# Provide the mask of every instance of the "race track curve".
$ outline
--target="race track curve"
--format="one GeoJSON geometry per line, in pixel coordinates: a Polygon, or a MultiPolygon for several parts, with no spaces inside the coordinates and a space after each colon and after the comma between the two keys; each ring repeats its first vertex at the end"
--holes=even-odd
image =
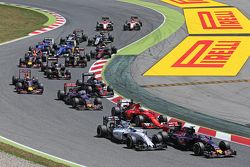
{"type": "MultiPolygon", "coordinates": [[[[235,166],[242,167],[248,166],[250,151],[248,147],[232,144],[232,147],[236,149],[239,155],[235,158],[229,159],[219,159],[211,160],[191,155],[191,152],[183,152],[170,147],[166,151],[144,152],[138,152],[124,148],[124,145],[115,144],[108,140],[104,139],[95,138],[97,124],[102,123],[102,116],[110,114],[110,110],[113,104],[104,99],[104,111],[100,112],[93,112],[89,111],[85,112],[76,111],[56,100],[56,93],[58,89],[62,89],[64,81],[49,81],[40,73],[35,70],[32,71],[34,75],[38,75],[45,86],[45,91],[44,95],[40,96],[18,95],[13,92],[13,87],[9,85],[13,74],[18,72],[17,64],[20,57],[23,56],[29,45],[33,45],[39,41],[44,37],[53,37],[58,40],[62,36],[69,34],[75,28],[84,28],[88,36],[93,36],[96,22],[101,16],[110,16],[115,24],[115,30],[113,34],[115,37],[115,45],[119,48],[123,47],[136,40],[144,36],[159,26],[164,18],[160,14],[148,9],[112,0],[73,0],[69,1],[65,0],[56,1],[46,0],[40,1],[36,0],[32,1],[26,0],[9,0],[5,2],[17,3],[51,10],[59,13],[67,19],[65,26],[53,31],[6,45],[0,46],[0,87],[1,91],[0,112],[0,135],[20,143],[56,156],[78,163],[88,166],[98,167],[133,166],[139,167],[152,166],[190,166],[194,167],[225,166],[231,167],[235,166]],[[143,21],[143,28],[141,32],[122,32],[121,29],[124,22],[131,15],[138,15],[143,21]]],[[[73,81],[79,78],[82,70],[78,69],[72,69],[73,81]]]]}

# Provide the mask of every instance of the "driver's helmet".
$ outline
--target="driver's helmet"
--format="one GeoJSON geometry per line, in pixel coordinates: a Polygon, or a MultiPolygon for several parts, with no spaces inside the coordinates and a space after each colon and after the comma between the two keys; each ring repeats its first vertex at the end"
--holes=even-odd
{"type": "Polygon", "coordinates": [[[59,64],[57,62],[55,65],[55,68],[58,68],[59,66],[59,64]]]}
{"type": "Polygon", "coordinates": [[[86,94],[86,91],[84,90],[82,90],[78,92],[80,93],[78,94],[82,95],[86,94]]]}
{"type": "Polygon", "coordinates": [[[104,36],[104,33],[102,32],[99,33],[101,34],[99,35],[104,36]]]}
{"type": "Polygon", "coordinates": [[[29,81],[30,79],[29,75],[27,75],[25,79],[27,80],[25,81],[29,81]]]}
{"type": "Polygon", "coordinates": [[[129,106],[127,105],[123,105],[121,106],[122,110],[124,110],[129,106]]]}
{"type": "Polygon", "coordinates": [[[70,87],[69,92],[73,92],[73,89],[71,88],[70,87]]]}

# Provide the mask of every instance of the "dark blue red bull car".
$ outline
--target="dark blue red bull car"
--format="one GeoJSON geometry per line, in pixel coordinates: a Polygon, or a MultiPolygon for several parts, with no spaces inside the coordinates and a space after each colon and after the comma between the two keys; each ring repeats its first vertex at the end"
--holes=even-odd
{"type": "Polygon", "coordinates": [[[232,157],[236,155],[236,151],[232,150],[228,142],[224,141],[220,141],[218,145],[211,137],[210,137],[203,135],[202,135],[195,133],[195,131],[194,127],[182,127],[180,122],[178,125],[174,125],[173,128],[169,127],[170,128],[166,131],[168,132],[168,136],[164,138],[168,139],[166,141],[169,145],[173,145],[177,148],[184,150],[192,150],[196,156],[204,156],[208,158],[217,158],[228,157],[232,157]]]}

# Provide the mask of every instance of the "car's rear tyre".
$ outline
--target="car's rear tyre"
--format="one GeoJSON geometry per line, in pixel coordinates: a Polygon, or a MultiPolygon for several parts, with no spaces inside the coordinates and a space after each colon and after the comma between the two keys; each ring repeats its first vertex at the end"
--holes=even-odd
{"type": "Polygon", "coordinates": [[[162,136],[162,142],[166,143],[167,142],[168,142],[169,137],[167,132],[163,131],[158,133],[159,134],[162,136]]]}
{"type": "Polygon", "coordinates": [[[108,132],[107,126],[103,125],[98,125],[97,130],[97,137],[106,137],[108,132]]]}
{"type": "Polygon", "coordinates": [[[137,115],[134,120],[135,125],[138,127],[142,126],[141,125],[144,121],[144,117],[141,115],[137,115]]]}
{"type": "Polygon", "coordinates": [[[154,144],[158,144],[163,142],[163,140],[162,136],[158,133],[159,134],[154,134],[152,137],[152,141],[154,144]]]}
{"type": "Polygon", "coordinates": [[[57,98],[60,100],[62,100],[64,98],[65,92],[62,90],[58,90],[57,94],[57,98]]]}
{"type": "Polygon", "coordinates": [[[193,151],[196,156],[200,156],[204,154],[205,147],[203,143],[202,142],[199,142],[195,143],[193,147],[193,151]]]}
{"type": "Polygon", "coordinates": [[[12,85],[15,85],[18,79],[16,76],[12,76],[12,85]]]}
{"type": "Polygon", "coordinates": [[[81,86],[83,84],[82,80],[77,80],[76,83],[77,86],[81,86]]]}
{"type": "Polygon", "coordinates": [[[73,97],[72,103],[72,107],[75,108],[80,104],[80,99],[75,97],[74,99],[73,97]]]}
{"type": "Polygon", "coordinates": [[[86,54],[87,61],[90,61],[91,59],[91,58],[90,54],[86,54]]]}
{"type": "Polygon", "coordinates": [[[38,83],[38,89],[44,89],[44,85],[42,83],[38,83]]]}
{"type": "Polygon", "coordinates": [[[17,82],[16,85],[16,89],[22,89],[23,88],[23,84],[21,82],[17,82]]]}
{"type": "Polygon", "coordinates": [[[136,141],[136,137],[134,136],[129,135],[127,138],[127,139],[126,143],[128,149],[129,147],[131,149],[135,147],[136,141]]]}
{"type": "Polygon", "coordinates": [[[223,151],[229,150],[230,148],[230,144],[228,142],[224,141],[220,141],[219,144],[219,148],[223,151]]]}
{"type": "Polygon", "coordinates": [[[94,105],[102,105],[102,100],[99,98],[95,98],[94,101],[94,105]]]}

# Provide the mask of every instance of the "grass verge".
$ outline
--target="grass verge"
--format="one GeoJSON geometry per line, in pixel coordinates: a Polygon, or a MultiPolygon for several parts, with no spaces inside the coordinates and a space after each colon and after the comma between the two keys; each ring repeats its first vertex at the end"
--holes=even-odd
{"type": "Polygon", "coordinates": [[[39,29],[48,21],[48,17],[40,13],[34,11],[21,8],[19,8],[12,6],[2,5],[0,4],[0,32],[0,43],[8,41],[25,36],[29,33],[35,30],[39,29]]]}
{"type": "Polygon", "coordinates": [[[46,166],[53,167],[69,167],[68,165],[64,165],[64,164],[53,161],[37,155],[31,153],[18,148],[7,144],[2,142],[0,142],[0,150],[7,153],[23,159],[25,159],[32,162],[46,166]]]}

